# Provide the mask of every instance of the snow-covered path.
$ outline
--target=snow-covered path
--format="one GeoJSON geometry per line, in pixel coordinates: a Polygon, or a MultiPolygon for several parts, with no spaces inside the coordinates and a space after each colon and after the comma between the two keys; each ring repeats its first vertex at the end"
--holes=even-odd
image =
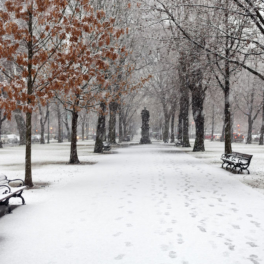
{"type": "Polygon", "coordinates": [[[30,203],[25,196],[28,205],[17,208],[12,215],[7,215],[0,219],[0,264],[63,264],[110,264],[114,263],[135,264],[229,264],[264,263],[264,196],[235,179],[227,171],[210,166],[187,154],[180,152],[175,148],[157,144],[119,149],[117,154],[98,156],[98,164],[91,166],[82,166],[72,179],[59,186],[50,188],[47,195],[37,203],[30,203]]]}

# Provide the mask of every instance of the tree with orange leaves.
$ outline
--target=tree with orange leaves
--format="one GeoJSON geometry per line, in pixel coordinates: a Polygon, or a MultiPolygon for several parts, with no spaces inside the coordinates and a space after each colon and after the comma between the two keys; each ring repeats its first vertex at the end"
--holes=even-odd
{"type": "MultiPolygon", "coordinates": [[[[4,91],[0,95],[0,108],[5,110],[5,113],[9,119],[13,110],[18,108],[26,113],[26,149],[25,182],[28,186],[33,187],[31,164],[31,124],[32,112],[38,107],[38,101],[44,106],[50,98],[54,97],[56,93],[69,95],[76,102],[71,109],[75,112],[81,107],[80,89],[86,86],[86,82],[93,82],[93,86],[99,86],[106,90],[108,84],[105,79],[105,72],[108,68],[107,59],[115,60],[118,56],[114,47],[109,47],[112,38],[117,38],[124,32],[113,27],[114,19],[104,20],[104,12],[99,10],[95,13],[88,0],[76,0],[72,1],[58,0],[41,1],[37,0],[8,0],[5,4],[5,10],[0,10],[0,58],[2,62],[8,61],[17,68],[16,74],[10,74],[4,67],[0,68],[1,74],[5,76],[5,81],[0,82],[0,89],[4,91]],[[84,36],[90,35],[89,40],[84,36]]],[[[89,102],[89,92],[82,99],[89,102]]]]}

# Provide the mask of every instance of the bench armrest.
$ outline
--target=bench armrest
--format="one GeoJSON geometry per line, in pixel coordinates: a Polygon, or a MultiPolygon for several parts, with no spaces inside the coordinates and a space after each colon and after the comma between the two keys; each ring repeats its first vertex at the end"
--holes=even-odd
{"type": "Polygon", "coordinates": [[[0,187],[4,187],[8,189],[8,192],[7,190],[2,193],[3,194],[10,193],[11,192],[11,188],[9,186],[5,185],[0,185],[0,187]]]}
{"type": "Polygon", "coordinates": [[[16,181],[20,181],[21,182],[19,186],[20,187],[21,186],[25,186],[25,184],[23,180],[19,179],[15,179],[13,180],[8,180],[8,183],[16,181]]]}

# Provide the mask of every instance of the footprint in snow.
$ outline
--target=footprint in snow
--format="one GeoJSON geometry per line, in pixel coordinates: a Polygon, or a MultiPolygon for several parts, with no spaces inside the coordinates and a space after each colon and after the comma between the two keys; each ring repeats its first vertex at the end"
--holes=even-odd
{"type": "Polygon", "coordinates": [[[255,225],[255,226],[259,228],[260,227],[260,223],[259,223],[255,221],[251,221],[251,223],[255,225]]]}
{"type": "Polygon", "coordinates": [[[126,255],[123,254],[118,255],[116,258],[115,256],[115,260],[119,260],[124,259],[122,258],[126,255]]]}
{"type": "Polygon", "coordinates": [[[197,227],[201,230],[199,231],[206,232],[206,229],[204,227],[200,226],[197,227]]]}
{"type": "Polygon", "coordinates": [[[174,251],[170,251],[169,253],[169,257],[172,258],[176,258],[176,252],[174,251]]]}
{"type": "Polygon", "coordinates": [[[119,232],[113,235],[114,236],[116,237],[122,234],[122,232],[119,232]]]}
{"type": "Polygon", "coordinates": [[[246,215],[249,217],[253,217],[253,215],[249,214],[246,215]]]}
{"type": "Polygon", "coordinates": [[[259,247],[255,244],[256,243],[250,242],[245,243],[249,245],[252,247],[259,247]]]}
{"type": "Polygon", "coordinates": [[[255,259],[258,259],[258,256],[254,255],[250,255],[249,258],[249,260],[251,260],[253,264],[259,264],[261,263],[257,260],[255,259]]]}
{"type": "Polygon", "coordinates": [[[132,245],[132,243],[130,242],[125,242],[126,247],[131,247],[132,245]]]}

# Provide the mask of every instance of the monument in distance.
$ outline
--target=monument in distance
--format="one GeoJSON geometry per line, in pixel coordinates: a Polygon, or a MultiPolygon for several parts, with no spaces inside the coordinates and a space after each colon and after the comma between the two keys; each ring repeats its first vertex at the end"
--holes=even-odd
{"type": "Polygon", "coordinates": [[[149,136],[149,117],[150,117],[148,109],[147,111],[145,106],[143,111],[142,109],[141,115],[142,119],[142,125],[141,130],[142,128],[141,136],[142,136],[140,140],[140,144],[151,144],[151,142],[149,136]]]}

